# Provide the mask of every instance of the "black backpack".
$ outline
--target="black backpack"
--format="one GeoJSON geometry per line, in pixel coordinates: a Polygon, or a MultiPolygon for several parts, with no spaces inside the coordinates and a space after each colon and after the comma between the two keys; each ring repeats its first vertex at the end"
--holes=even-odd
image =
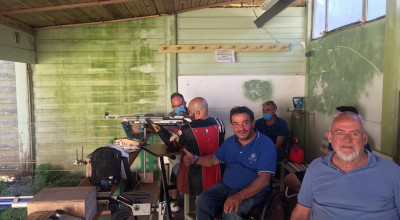
{"type": "Polygon", "coordinates": [[[123,163],[124,167],[127,178],[127,188],[133,187],[133,180],[132,175],[127,157],[123,157],[121,152],[119,150],[109,147],[100,147],[93,152],[90,163],[91,163],[91,174],[90,181],[93,185],[100,186],[101,184],[101,180],[110,181],[114,184],[118,184],[121,180],[121,160],[123,163]]]}

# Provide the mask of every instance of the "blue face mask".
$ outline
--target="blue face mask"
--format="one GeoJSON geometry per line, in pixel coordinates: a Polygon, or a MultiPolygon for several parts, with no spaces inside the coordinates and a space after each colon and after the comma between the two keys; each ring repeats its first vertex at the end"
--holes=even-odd
{"type": "Polygon", "coordinates": [[[175,114],[179,116],[181,113],[182,112],[186,111],[185,110],[185,106],[181,106],[181,107],[174,108],[174,110],[175,114]]]}
{"type": "Polygon", "coordinates": [[[267,114],[263,114],[263,118],[268,121],[272,119],[273,117],[274,116],[270,113],[265,113],[267,114]]]}

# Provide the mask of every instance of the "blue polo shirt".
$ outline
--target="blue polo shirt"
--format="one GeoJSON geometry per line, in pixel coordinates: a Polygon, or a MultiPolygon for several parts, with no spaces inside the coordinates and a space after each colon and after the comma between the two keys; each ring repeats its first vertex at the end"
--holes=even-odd
{"type": "Polygon", "coordinates": [[[280,136],[286,137],[288,132],[288,127],[286,121],[276,116],[275,120],[271,126],[267,126],[265,118],[261,118],[257,120],[256,119],[255,128],[263,134],[270,138],[273,142],[275,144],[277,140],[277,137],[280,136]]]}
{"type": "MultiPolygon", "coordinates": [[[[248,186],[258,177],[258,173],[263,172],[267,172],[274,175],[276,167],[276,162],[277,154],[276,149],[273,143],[269,138],[257,131],[255,138],[251,142],[244,146],[241,145],[235,135],[228,138],[214,154],[214,156],[218,161],[227,165],[223,176],[223,183],[232,189],[240,190],[248,186]]],[[[271,185],[269,185],[262,191],[268,191],[271,185]]]]}
{"type": "Polygon", "coordinates": [[[334,153],[324,157],[315,159],[310,165],[306,172],[298,198],[298,203],[306,207],[311,207],[310,219],[375,219],[373,220],[399,219],[400,213],[400,167],[392,162],[374,155],[367,151],[368,155],[368,162],[364,166],[346,173],[336,168],[331,159],[334,153]]]}

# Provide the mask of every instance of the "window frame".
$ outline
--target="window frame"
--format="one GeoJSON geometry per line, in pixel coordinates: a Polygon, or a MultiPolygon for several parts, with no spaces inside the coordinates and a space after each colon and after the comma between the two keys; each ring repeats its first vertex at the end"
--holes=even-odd
{"type": "Polygon", "coordinates": [[[328,19],[329,15],[329,1],[331,0],[323,0],[325,3],[325,26],[323,31],[321,32],[319,37],[314,37],[314,33],[315,15],[315,5],[318,0],[314,0],[313,2],[312,0],[312,22],[311,37],[311,41],[314,40],[325,37],[331,33],[341,30],[345,28],[356,26],[363,25],[367,23],[382,19],[386,17],[386,14],[381,16],[374,19],[368,20],[368,1],[370,0],[362,0],[362,17],[358,20],[360,21],[349,23],[347,24],[328,31],[328,27],[329,21],[328,19]]]}

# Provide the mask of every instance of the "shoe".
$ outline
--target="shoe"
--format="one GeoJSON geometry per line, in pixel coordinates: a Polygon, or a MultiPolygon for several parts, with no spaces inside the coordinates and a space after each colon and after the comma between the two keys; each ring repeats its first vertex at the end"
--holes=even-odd
{"type": "Polygon", "coordinates": [[[170,204],[171,210],[171,212],[178,212],[179,210],[179,208],[177,200],[171,200],[170,204]]]}

